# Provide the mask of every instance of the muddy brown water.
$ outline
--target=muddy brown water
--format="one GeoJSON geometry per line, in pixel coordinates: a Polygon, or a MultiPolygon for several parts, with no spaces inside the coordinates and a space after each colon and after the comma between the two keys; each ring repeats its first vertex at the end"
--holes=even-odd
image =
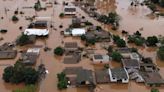
{"type": "MultiPolygon", "coordinates": [[[[36,12],[32,9],[22,9],[22,7],[32,7],[37,0],[0,0],[0,17],[2,17],[5,19],[0,19],[0,28],[9,30],[6,34],[0,34],[0,37],[2,37],[5,39],[2,41],[0,41],[0,45],[4,43],[5,42],[11,42],[15,40],[21,33],[23,31],[19,30],[19,26],[23,26],[23,30],[25,29],[30,22],[26,20],[25,21],[25,16],[32,16],[36,14],[39,16],[44,17],[44,16],[48,17],[52,16],[53,25],[58,30],[51,30],[50,34],[48,38],[44,40],[40,40],[40,39],[36,41],[35,45],[41,45],[45,46],[45,45],[53,49],[57,46],[63,46],[62,41],[67,42],[73,41],[78,42],[78,44],[82,47],[84,47],[84,44],[78,39],[70,37],[64,37],[60,35],[60,31],[62,31],[66,29],[71,23],[71,18],[65,18],[61,19],[57,16],[61,13],[63,8],[62,3],[63,0],[56,0],[60,3],[59,4],[54,6],[54,9],[53,8],[49,8],[45,11],[36,12]],[[11,18],[17,8],[18,8],[19,11],[23,11],[25,14],[21,16],[22,15],[16,15],[19,17],[19,21],[16,23],[11,22],[11,18]],[[63,28],[59,29],[59,25],[62,24],[63,28]],[[5,8],[10,10],[5,13],[5,12],[5,8]],[[54,10],[54,14],[53,13],[54,10]]],[[[164,30],[164,18],[159,18],[151,19],[145,15],[150,14],[150,10],[145,7],[139,7],[135,8],[129,6],[130,2],[130,0],[104,0],[104,2],[99,1],[101,0],[96,0],[95,6],[96,5],[98,9],[99,7],[98,11],[104,14],[109,12],[111,11],[115,11],[121,16],[120,29],[118,30],[125,30],[131,33],[135,32],[137,30],[143,26],[144,30],[140,32],[144,35],[142,36],[157,35],[164,35],[163,28],[164,30]]],[[[49,72],[46,77],[41,83],[39,86],[40,90],[40,92],[88,92],[87,88],[68,88],[67,90],[59,91],[57,88],[57,81],[56,74],[62,71],[65,67],[76,66],[82,66],[85,68],[93,70],[99,68],[97,69],[104,67],[102,66],[93,66],[90,60],[88,59],[83,59],[80,63],[76,64],[71,64],[67,65],[62,63],[62,61],[63,57],[55,57],[53,54],[53,50],[52,51],[44,52],[42,47],[36,66],[40,64],[41,62],[44,63],[49,72]]],[[[110,92],[121,92],[139,92],[137,91],[144,92],[150,92],[150,88],[145,87],[143,84],[139,84],[134,82],[130,82],[129,84],[106,84],[100,85],[96,88],[95,92],[110,92]]],[[[9,64],[13,65],[20,55],[18,55],[16,59],[12,60],[0,60],[0,64],[3,66],[0,66],[0,92],[10,92],[14,89],[18,88],[22,88],[24,86],[23,84],[15,85],[4,83],[2,79],[3,70],[6,66],[4,65],[9,64]]],[[[153,59],[160,68],[161,70],[160,72],[164,78],[164,62],[162,62],[156,59],[155,52],[154,48],[142,49],[144,48],[139,48],[141,53],[142,53],[146,56],[153,57],[153,59]]],[[[77,8],[77,15],[80,16],[86,16],[86,19],[92,22],[96,25],[98,25],[103,26],[106,30],[110,30],[108,26],[104,26],[98,22],[93,19],[88,17],[88,15],[81,10],[82,9],[77,8]]],[[[96,52],[99,53],[106,53],[106,51],[105,51],[100,48],[100,44],[98,44],[94,47],[98,49],[96,52]]],[[[110,64],[113,67],[117,67],[121,65],[117,63],[112,61],[110,64]]],[[[159,91],[164,92],[164,90],[161,86],[159,91]]],[[[21,48],[21,49],[25,49],[29,47],[30,46],[26,46],[21,48]]],[[[111,32],[116,33],[118,32],[111,31],[111,32]]],[[[68,0],[66,1],[70,1],[72,0],[68,0]]],[[[16,48],[20,49],[20,47],[16,48]]]]}

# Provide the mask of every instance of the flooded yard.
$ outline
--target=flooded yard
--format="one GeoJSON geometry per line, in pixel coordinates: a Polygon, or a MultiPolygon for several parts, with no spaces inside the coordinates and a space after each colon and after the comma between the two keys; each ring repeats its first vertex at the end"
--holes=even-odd
{"type": "MultiPolygon", "coordinates": [[[[81,66],[84,68],[92,70],[102,68],[102,66],[94,66],[89,59],[85,59],[81,60],[79,64],[67,64],[69,65],[63,63],[63,57],[57,57],[53,55],[53,49],[58,46],[63,46],[62,41],[67,42],[77,42],[80,47],[85,47],[83,43],[79,39],[70,37],[65,37],[60,34],[62,30],[63,32],[72,22],[72,18],[59,18],[59,15],[63,10],[62,2],[64,1],[72,2],[74,0],[56,0],[59,4],[51,6],[45,10],[38,12],[34,11],[34,9],[30,8],[22,8],[25,7],[33,7],[36,0],[0,0],[0,29],[6,29],[9,31],[5,34],[0,33],[0,37],[3,37],[4,40],[0,41],[0,45],[6,42],[11,42],[15,41],[18,36],[26,29],[30,22],[29,20],[25,20],[25,17],[39,16],[40,17],[51,17],[50,21],[56,30],[49,27],[50,33],[48,38],[44,39],[37,39],[35,45],[42,45],[42,47],[39,58],[38,58],[36,66],[37,66],[41,63],[45,64],[45,66],[49,72],[44,80],[40,83],[39,87],[40,91],[38,92],[88,92],[88,88],[76,88],[72,87],[65,90],[59,91],[57,88],[57,73],[60,73],[65,67],[74,66],[81,66]],[[13,23],[11,19],[14,14],[14,11],[17,10],[25,12],[23,15],[18,14],[19,21],[17,23],[13,23]],[[46,52],[42,49],[46,46],[52,49],[52,50],[46,52]],[[63,28],[59,28],[59,25],[63,25],[63,28]],[[23,28],[21,31],[19,28],[21,25],[23,28]]],[[[143,28],[142,35],[145,37],[153,35],[160,35],[164,36],[164,17],[153,18],[153,19],[147,16],[152,12],[145,6],[131,7],[130,4],[130,0],[95,0],[95,4],[99,12],[103,14],[106,14],[112,11],[116,11],[121,17],[120,26],[118,32],[112,31],[106,26],[89,17],[84,11],[77,7],[77,16],[82,17],[80,16],[85,16],[87,20],[91,22],[95,25],[101,26],[108,31],[118,34],[123,30],[127,31],[131,34],[135,32],[141,28],[143,28]]],[[[150,88],[147,87],[142,84],[136,83],[132,81],[128,84],[106,84],[100,85],[96,88],[95,92],[108,92],[109,90],[112,92],[150,92],[150,88]]],[[[0,92],[12,92],[12,90],[18,88],[22,88],[25,84],[14,85],[6,83],[2,80],[3,69],[9,65],[13,65],[19,57],[20,53],[19,52],[16,59],[12,60],[0,60],[0,92]]],[[[144,55],[148,57],[152,57],[160,69],[160,73],[164,78],[164,62],[160,61],[156,59],[156,49],[148,48],[138,50],[144,55]]],[[[100,49],[100,44],[97,44],[95,47],[99,53],[103,52],[105,51],[100,49]]],[[[112,61],[111,64],[110,62],[111,67],[117,67],[121,65],[112,61]]],[[[164,92],[164,87],[159,87],[160,92],[164,92]]],[[[43,2],[47,0],[39,0],[43,2]]],[[[17,47],[18,51],[21,47],[17,47]]],[[[27,46],[21,48],[27,48],[27,46]]],[[[55,0],[48,0],[53,1],[55,0]]]]}

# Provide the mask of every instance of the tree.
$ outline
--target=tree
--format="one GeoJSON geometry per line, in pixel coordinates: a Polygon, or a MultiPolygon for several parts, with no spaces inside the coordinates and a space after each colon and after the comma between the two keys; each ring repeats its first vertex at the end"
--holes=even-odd
{"type": "Polygon", "coordinates": [[[135,44],[138,46],[142,46],[144,42],[143,40],[139,38],[135,38],[135,44]]]}
{"type": "Polygon", "coordinates": [[[108,47],[108,51],[109,53],[113,52],[113,47],[111,46],[108,47]]]}
{"type": "Polygon", "coordinates": [[[151,36],[147,37],[147,40],[146,41],[148,46],[156,46],[156,43],[158,43],[158,38],[155,36],[151,36]]]}
{"type": "Polygon", "coordinates": [[[120,62],[122,58],[122,55],[118,52],[112,52],[112,56],[111,54],[112,59],[118,62],[120,62]]]}
{"type": "Polygon", "coordinates": [[[139,36],[141,36],[141,33],[138,31],[137,30],[134,34],[134,35],[139,36]]]}
{"type": "Polygon", "coordinates": [[[36,11],[40,11],[41,9],[41,4],[39,0],[35,3],[34,8],[36,11]]]}
{"type": "Polygon", "coordinates": [[[13,74],[14,69],[13,66],[8,66],[10,67],[6,67],[4,70],[3,76],[3,80],[6,82],[10,82],[10,80],[13,74]]]}
{"type": "Polygon", "coordinates": [[[58,47],[54,49],[54,54],[60,56],[62,56],[64,52],[63,48],[62,47],[58,47]]]}
{"type": "Polygon", "coordinates": [[[151,92],[159,92],[159,90],[154,88],[153,89],[152,87],[151,92]]]}
{"type": "Polygon", "coordinates": [[[81,38],[82,41],[85,41],[86,40],[86,36],[84,35],[82,35],[81,38]]]}
{"type": "Polygon", "coordinates": [[[157,55],[159,59],[164,60],[164,47],[160,47],[157,52],[157,55]]]}
{"type": "Polygon", "coordinates": [[[113,35],[113,41],[115,42],[121,38],[117,35],[113,35]]]}
{"type": "Polygon", "coordinates": [[[57,73],[58,83],[57,85],[58,89],[63,89],[67,88],[67,84],[68,80],[66,77],[66,76],[63,72],[58,74],[57,73]]]}
{"type": "Polygon", "coordinates": [[[12,21],[17,22],[19,20],[17,16],[13,15],[15,16],[12,16],[12,21]]]}
{"type": "Polygon", "coordinates": [[[62,18],[66,15],[64,13],[60,13],[59,17],[62,18]]]}
{"type": "Polygon", "coordinates": [[[23,82],[28,85],[31,84],[35,84],[37,81],[39,77],[38,73],[39,72],[34,69],[30,67],[26,67],[19,61],[18,61],[13,65],[15,66],[9,66],[4,69],[3,78],[4,81],[7,82],[13,83],[17,84],[23,82]]]}
{"type": "Polygon", "coordinates": [[[159,3],[161,7],[164,7],[164,0],[159,0],[159,3]]]}
{"type": "Polygon", "coordinates": [[[116,42],[117,46],[120,47],[125,47],[126,46],[126,42],[122,39],[118,39],[116,42]]]}
{"type": "Polygon", "coordinates": [[[22,32],[22,34],[19,38],[18,40],[18,44],[23,45],[28,43],[30,39],[28,35],[24,35],[22,32]]]}
{"type": "Polygon", "coordinates": [[[155,5],[156,4],[151,3],[147,6],[152,10],[153,14],[157,9],[155,5]]]}

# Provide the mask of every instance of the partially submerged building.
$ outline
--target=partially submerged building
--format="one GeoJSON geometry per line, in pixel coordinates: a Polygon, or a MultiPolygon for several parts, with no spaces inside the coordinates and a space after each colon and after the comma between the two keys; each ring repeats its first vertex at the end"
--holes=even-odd
{"type": "Polygon", "coordinates": [[[64,47],[65,51],[74,51],[78,50],[78,46],[77,42],[65,42],[64,47]]]}
{"type": "Polygon", "coordinates": [[[109,61],[113,60],[107,55],[95,54],[94,56],[93,54],[92,60],[94,64],[105,64],[109,63],[109,61]]]}
{"type": "Polygon", "coordinates": [[[129,69],[140,69],[140,64],[138,60],[134,59],[122,59],[122,63],[124,68],[129,69]]]}
{"type": "Polygon", "coordinates": [[[48,22],[46,21],[38,21],[31,23],[28,27],[28,29],[32,29],[30,28],[34,29],[32,28],[37,29],[47,29],[48,27],[48,22]]]}
{"type": "Polygon", "coordinates": [[[38,48],[29,48],[27,51],[27,52],[22,53],[20,60],[21,60],[23,64],[28,65],[34,65],[36,62],[40,52],[40,49],[38,48]]]}
{"type": "Polygon", "coordinates": [[[108,71],[109,73],[109,77],[111,82],[115,82],[128,83],[129,81],[129,76],[127,70],[124,68],[116,68],[110,69],[109,67],[108,71]]]}
{"type": "Polygon", "coordinates": [[[64,14],[67,15],[75,15],[76,13],[76,7],[74,6],[64,6],[64,14]]]}

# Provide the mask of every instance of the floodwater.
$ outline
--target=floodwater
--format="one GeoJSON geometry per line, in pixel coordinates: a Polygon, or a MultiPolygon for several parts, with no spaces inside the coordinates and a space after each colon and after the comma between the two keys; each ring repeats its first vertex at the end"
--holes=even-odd
{"type": "MultiPolygon", "coordinates": [[[[44,51],[42,47],[41,52],[37,62],[36,66],[40,64],[41,63],[45,64],[45,65],[49,72],[44,80],[39,84],[40,92],[84,92],[88,92],[87,88],[68,88],[67,90],[59,91],[58,91],[57,86],[57,80],[56,75],[62,71],[65,67],[76,66],[82,66],[87,69],[90,69],[94,71],[95,67],[97,70],[97,66],[92,65],[90,60],[88,59],[83,59],[80,63],[76,64],[71,64],[67,65],[62,62],[63,57],[57,57],[53,55],[53,50],[55,47],[59,46],[63,46],[62,41],[67,42],[72,42],[70,41],[78,42],[78,43],[80,47],[84,47],[84,44],[78,39],[70,37],[64,37],[60,35],[60,31],[62,31],[66,29],[71,23],[71,18],[65,18],[61,19],[57,16],[61,13],[63,9],[62,2],[63,0],[56,0],[59,4],[49,8],[45,11],[36,12],[32,9],[28,8],[29,9],[24,9],[21,7],[33,7],[34,3],[38,0],[0,0],[0,17],[3,17],[3,19],[0,19],[0,28],[9,30],[6,34],[0,34],[0,37],[4,37],[4,40],[0,41],[0,45],[4,43],[5,42],[10,42],[15,41],[15,40],[23,31],[19,30],[19,26],[23,26],[23,30],[25,29],[30,22],[27,20],[25,20],[25,16],[30,16],[31,18],[34,14],[35,15],[42,17],[52,17],[51,19],[52,25],[58,30],[54,30],[50,28],[49,28],[51,32],[50,33],[49,38],[42,40],[40,39],[36,41],[35,45],[42,45],[43,47],[47,46],[52,49],[51,51],[45,52],[44,51]],[[19,21],[17,23],[13,23],[11,20],[12,15],[13,17],[14,11],[18,8],[19,11],[22,11],[26,14],[22,15],[16,15],[19,17],[19,21]],[[59,28],[59,27],[62,23],[63,27],[64,28],[59,28]],[[5,12],[5,7],[8,11],[9,8],[9,11],[5,12]]],[[[145,29],[141,32],[144,36],[153,35],[164,35],[164,32],[162,32],[164,28],[164,18],[159,18],[151,19],[145,15],[150,14],[150,10],[145,7],[138,7],[136,8],[128,6],[130,5],[130,0],[104,0],[104,2],[108,2],[110,4],[102,3],[101,0],[96,0],[97,4],[96,3],[97,8],[101,8],[98,10],[104,14],[107,13],[111,11],[116,11],[121,17],[120,29],[118,30],[123,30],[123,29],[131,33],[135,32],[137,30],[142,27],[145,29]]],[[[143,84],[138,84],[134,82],[130,82],[129,84],[112,84],[100,85],[96,88],[96,92],[108,92],[110,89],[110,92],[139,92],[137,91],[144,92],[150,92],[150,88],[145,87],[143,84]]],[[[10,92],[14,89],[16,88],[20,88],[24,86],[23,84],[16,85],[8,84],[3,82],[2,77],[3,69],[6,67],[5,64],[9,64],[13,65],[20,55],[18,55],[16,59],[12,60],[0,60],[0,91],[3,92],[10,92]]],[[[164,63],[158,60],[157,61],[156,60],[155,55],[155,50],[145,49],[140,49],[140,50],[144,55],[152,57],[155,60],[157,65],[160,67],[163,78],[164,76],[164,63]]],[[[79,8],[77,8],[77,15],[80,16],[85,16],[87,20],[92,21],[95,25],[104,26],[102,27],[109,30],[108,27],[102,25],[102,24],[91,18],[79,8]]],[[[105,51],[100,48],[100,44],[98,44],[94,47],[96,48],[98,53],[104,53],[105,51]]],[[[111,65],[114,67],[120,66],[120,64],[112,62],[111,65]]],[[[160,92],[164,92],[164,90],[161,86],[160,91],[160,92]]],[[[26,46],[20,49],[26,48],[29,46],[26,46]]],[[[21,47],[17,47],[18,50],[21,47]]],[[[71,0],[66,0],[69,1],[73,1],[71,0]]],[[[116,33],[118,32],[113,32],[116,33]]]]}

